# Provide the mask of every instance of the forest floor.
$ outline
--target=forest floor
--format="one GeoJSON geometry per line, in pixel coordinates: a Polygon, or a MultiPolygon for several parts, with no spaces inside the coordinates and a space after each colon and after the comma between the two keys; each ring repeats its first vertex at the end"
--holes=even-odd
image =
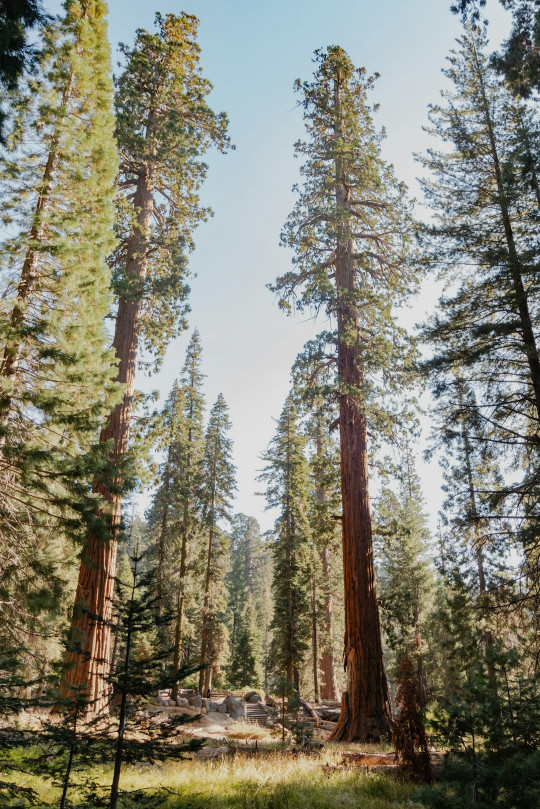
{"type": "MultiPolygon", "coordinates": [[[[259,809],[380,809],[419,809],[420,805],[414,801],[415,786],[396,777],[396,768],[371,769],[354,761],[355,753],[368,753],[374,758],[390,751],[389,745],[336,744],[327,742],[328,731],[315,730],[317,741],[322,741],[321,749],[299,750],[291,740],[283,748],[281,731],[245,722],[233,722],[225,715],[204,715],[196,724],[183,725],[173,742],[178,743],[194,737],[206,740],[204,746],[189,759],[126,765],[122,767],[120,809],[259,809]]],[[[75,770],[68,796],[68,806],[72,809],[95,809],[108,805],[107,796],[112,775],[112,765],[96,765],[75,770]]],[[[22,766],[26,771],[12,772],[10,780],[19,786],[33,789],[39,797],[37,807],[58,807],[60,788],[32,768],[22,766]]],[[[10,803],[14,807],[27,805],[23,803],[10,803]]]]}
{"type": "MultiPolygon", "coordinates": [[[[195,759],[183,761],[123,766],[121,782],[122,795],[118,805],[123,809],[145,807],[168,809],[296,809],[410,809],[421,806],[412,800],[414,786],[384,774],[373,773],[363,769],[338,767],[344,748],[328,745],[320,756],[297,756],[286,750],[263,753],[256,756],[238,754],[210,760],[195,759]]],[[[77,776],[93,782],[95,802],[89,801],[75,785],[69,789],[68,806],[88,809],[104,805],[112,773],[111,766],[97,766],[77,776]]],[[[20,785],[34,788],[39,794],[42,807],[58,806],[60,790],[39,776],[28,774],[21,778],[20,785]]]]}

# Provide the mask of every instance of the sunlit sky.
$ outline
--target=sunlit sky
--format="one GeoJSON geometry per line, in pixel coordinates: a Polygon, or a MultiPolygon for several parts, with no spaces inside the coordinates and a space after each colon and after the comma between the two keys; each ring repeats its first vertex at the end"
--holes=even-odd
{"type": "MultiPolygon", "coordinates": [[[[381,105],[376,121],[388,131],[382,154],[395,165],[397,176],[408,184],[414,197],[422,198],[416,178],[421,170],[412,155],[426,148],[431,139],[421,130],[427,121],[427,104],[437,102],[445,81],[440,71],[461,27],[459,18],[449,13],[450,0],[274,0],[260,4],[251,0],[192,0],[188,3],[165,0],[157,7],[149,0],[110,0],[110,39],[116,64],[118,42],[132,43],[136,28],[153,29],[154,11],[195,14],[200,20],[201,61],[204,73],[214,86],[210,101],[215,111],[227,111],[235,152],[208,156],[209,170],[201,201],[213,208],[215,216],[196,231],[196,251],[191,258],[190,330],[170,345],[162,370],[152,378],[139,377],[137,386],[145,391],[158,390],[163,401],[182,365],[189,334],[196,325],[203,341],[206,400],[210,406],[221,391],[229,406],[233,424],[234,458],[238,471],[238,494],[234,509],[257,517],[266,530],[274,520],[265,510],[256,477],[261,455],[271,438],[289,388],[290,367],[305,341],[321,326],[299,317],[288,318],[280,312],[265,285],[287,270],[292,255],[279,246],[279,232],[295,200],[291,188],[298,179],[299,163],[293,156],[293,143],[303,136],[302,112],[296,105],[293,80],[311,77],[313,50],[331,45],[342,45],[356,65],[381,74],[372,97],[381,105]]],[[[418,442],[418,464],[432,527],[441,503],[440,476],[436,460],[428,466],[420,457],[426,441],[418,442]]],[[[488,0],[489,36],[494,47],[508,34],[508,19],[496,0],[488,0]]],[[[406,318],[411,327],[436,306],[435,284],[427,282],[406,318]]],[[[44,0],[48,10],[55,11],[61,3],[44,0]]],[[[141,513],[148,500],[140,500],[141,513]]]]}

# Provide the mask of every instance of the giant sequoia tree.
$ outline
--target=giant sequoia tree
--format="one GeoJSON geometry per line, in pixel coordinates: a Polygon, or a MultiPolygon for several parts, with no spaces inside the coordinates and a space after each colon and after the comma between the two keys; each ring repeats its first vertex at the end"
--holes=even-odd
{"type": "MultiPolygon", "coordinates": [[[[127,66],[119,78],[117,92],[117,135],[121,156],[119,186],[121,191],[118,221],[119,246],[112,257],[118,298],[113,345],[118,361],[117,381],[124,385],[124,397],[103,426],[100,441],[110,446],[111,459],[120,464],[126,458],[134,399],[134,381],[140,342],[160,359],[167,343],[183,323],[186,293],[186,253],[192,246],[192,230],[209,213],[199,206],[198,190],[207,170],[200,157],[212,144],[223,150],[227,145],[225,115],[216,115],[205,102],[212,85],[201,76],[196,18],[186,14],[157,16],[158,33],[152,34],[139,29],[133,49],[123,48],[127,66]]],[[[72,623],[72,649],[67,659],[66,676],[67,684],[85,685],[92,709],[99,710],[104,704],[103,676],[108,668],[110,637],[108,623],[116,564],[117,534],[121,519],[122,473],[111,481],[95,480],[94,489],[109,509],[110,528],[106,540],[90,531],[83,551],[72,623]]]]}
{"type": "MultiPolygon", "coordinates": [[[[402,378],[407,344],[392,318],[392,305],[406,294],[411,279],[405,265],[408,241],[408,209],[404,187],[396,182],[392,170],[380,157],[380,137],[374,129],[366,94],[374,81],[354,66],[341,47],[316,52],[317,69],[313,83],[297,81],[309,140],[297,145],[297,153],[306,158],[298,201],[283,231],[282,242],[295,250],[294,269],[277,280],[273,288],[287,309],[292,298],[299,309],[325,310],[337,329],[324,335],[322,355],[327,353],[325,344],[336,350],[343,511],[342,526],[345,588],[345,663],[348,685],[342,701],[342,714],[334,735],[335,740],[377,740],[390,731],[390,709],[383,661],[373,559],[368,478],[368,419],[376,432],[389,425],[386,407],[393,386],[402,378]]],[[[329,358],[321,356],[321,366],[327,366],[329,358]]]]}

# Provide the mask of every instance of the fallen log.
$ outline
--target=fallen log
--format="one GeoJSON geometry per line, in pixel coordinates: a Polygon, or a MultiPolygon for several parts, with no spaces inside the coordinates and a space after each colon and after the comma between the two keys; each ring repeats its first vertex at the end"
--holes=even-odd
{"type": "Polygon", "coordinates": [[[316,726],[318,729],[320,726],[320,716],[309,702],[302,698],[300,698],[300,703],[304,709],[304,710],[311,718],[315,720],[316,726]]]}
{"type": "Polygon", "coordinates": [[[354,752],[346,752],[342,754],[342,762],[351,766],[396,766],[397,762],[395,752],[388,753],[354,752]]]}

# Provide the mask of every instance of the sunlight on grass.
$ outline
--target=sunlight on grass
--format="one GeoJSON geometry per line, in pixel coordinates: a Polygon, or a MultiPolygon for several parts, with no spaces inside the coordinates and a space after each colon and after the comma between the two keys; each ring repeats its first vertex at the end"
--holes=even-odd
{"type": "MultiPolygon", "coordinates": [[[[255,757],[239,756],[211,762],[193,760],[153,765],[125,766],[121,782],[121,789],[144,794],[150,803],[143,802],[145,806],[153,805],[152,796],[166,809],[251,809],[381,809],[412,809],[417,806],[409,800],[413,787],[385,776],[356,770],[334,770],[328,769],[340,762],[343,747],[324,751],[321,757],[296,757],[287,752],[275,752],[255,757]]],[[[58,801],[59,791],[33,776],[24,778],[25,785],[38,789],[45,806],[58,801]]],[[[111,767],[95,767],[92,772],[92,779],[101,785],[106,793],[111,775],[111,767]]],[[[124,796],[119,804],[122,809],[133,809],[141,805],[140,798],[124,796]]],[[[75,786],[70,792],[70,805],[75,808],[79,802],[75,786]]]]}

